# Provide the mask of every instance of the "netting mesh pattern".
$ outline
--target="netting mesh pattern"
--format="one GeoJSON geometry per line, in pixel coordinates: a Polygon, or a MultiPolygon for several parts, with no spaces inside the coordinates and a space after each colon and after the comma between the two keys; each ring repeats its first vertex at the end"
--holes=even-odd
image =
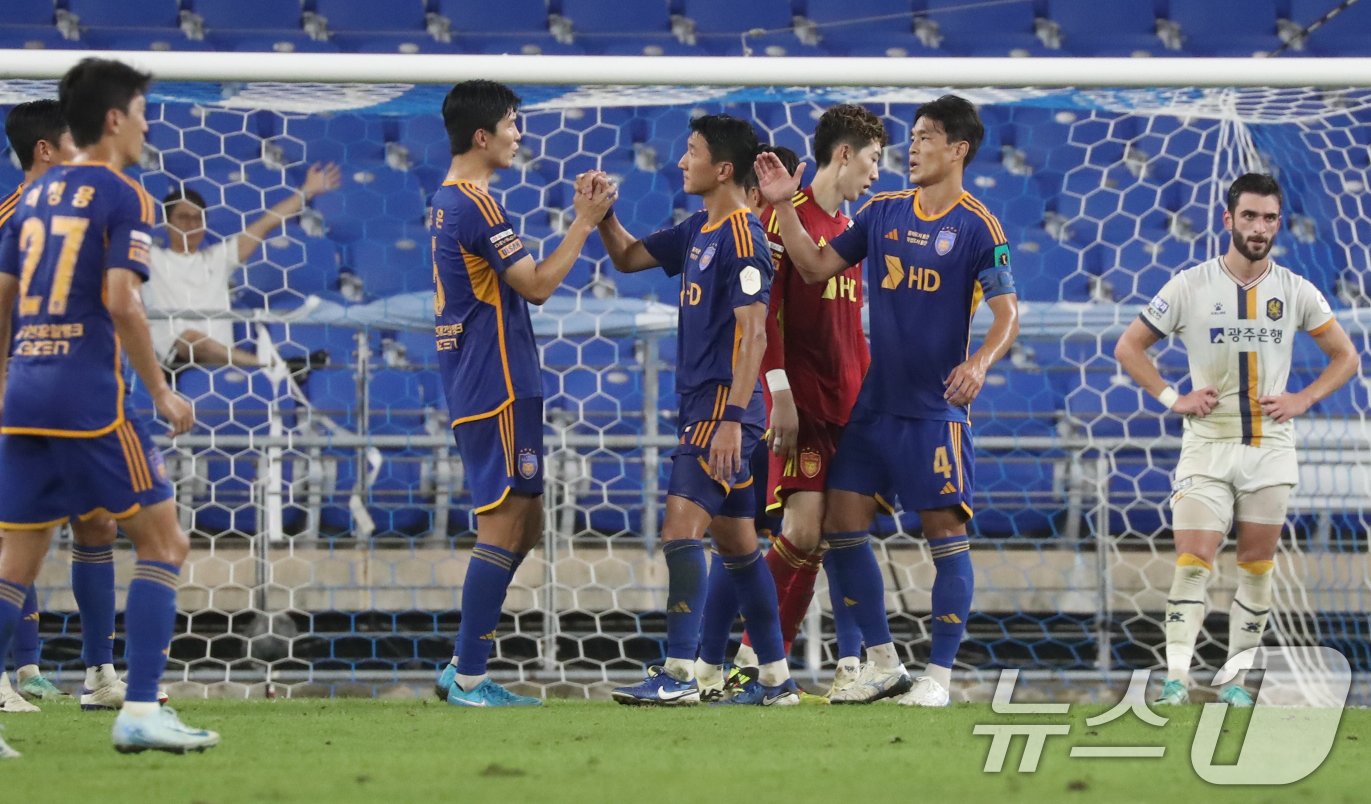
{"type": "MultiPolygon", "coordinates": [[[[302,182],[307,165],[328,160],[343,166],[344,184],[273,235],[234,276],[234,310],[209,314],[233,319],[242,348],[291,357],[327,350],[328,362],[293,381],[264,370],[189,367],[176,374],[176,388],[196,402],[198,427],[167,451],[184,525],[193,533],[170,672],[185,693],[257,694],[268,678],[291,694],[417,680],[450,655],[474,521],[446,424],[431,336],[431,271],[424,228],[427,199],[447,169],[437,87],[169,84],[157,87],[140,181],[155,198],[184,185],[206,197],[209,242],[231,236],[302,182]]],[[[1360,349],[1366,345],[1368,110],[1365,93],[1278,90],[1083,92],[988,89],[963,93],[980,103],[988,134],[967,185],[1002,221],[1011,241],[1025,320],[1017,348],[993,371],[973,408],[977,451],[975,546],[978,597],[958,665],[966,671],[1011,667],[1049,671],[1060,678],[1162,664],[1161,614],[1174,560],[1165,508],[1180,426],[1122,377],[1111,353],[1116,336],[1171,273],[1217,250],[1222,188],[1248,167],[1275,171],[1286,189],[1286,229],[1274,255],[1327,293],[1360,349]]],[[[674,283],[655,273],[616,275],[594,239],[555,298],[534,316],[545,368],[548,537],[519,571],[500,626],[492,670],[555,694],[589,694],[663,656],[666,571],[655,541],[674,430],[674,283]]],[[[675,168],[692,115],[721,110],[753,120],[766,139],[806,154],[815,119],[833,101],[858,98],[883,117],[892,138],[877,191],[901,188],[913,107],[940,91],[569,87],[527,89],[521,157],[491,185],[535,255],[547,254],[561,237],[573,176],[589,167],[610,171],[622,187],[618,215],[640,235],[698,209],[675,168]]],[[[1333,645],[1364,672],[1371,663],[1367,637],[1367,383],[1359,376],[1300,422],[1303,469],[1280,562],[1279,618],[1270,637],[1333,645]]],[[[932,564],[911,516],[877,522],[893,631],[908,661],[925,661],[932,564]]],[[[41,578],[45,661],[64,672],[79,665],[79,622],[69,588],[67,549],[58,544],[41,578]]],[[[1211,669],[1224,658],[1224,621],[1236,574],[1225,557],[1211,586],[1210,620],[1196,656],[1211,669]]],[[[823,581],[795,658],[806,672],[821,672],[833,658],[823,581]]],[[[1324,364],[1316,346],[1297,340],[1293,383],[1307,383],[1324,364]]],[[[52,82],[0,82],[0,104],[51,95],[52,82]]],[[[1185,356],[1174,346],[1159,353],[1167,378],[1182,381],[1185,356]]],[[[131,552],[117,551],[121,606],[131,552]]],[[[135,407],[152,407],[135,388],[135,407]]]]}

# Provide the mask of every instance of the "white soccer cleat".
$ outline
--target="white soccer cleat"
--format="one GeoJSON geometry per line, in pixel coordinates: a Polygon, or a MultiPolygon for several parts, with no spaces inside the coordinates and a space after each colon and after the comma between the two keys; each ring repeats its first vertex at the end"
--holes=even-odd
{"type": "Polygon", "coordinates": [[[830,702],[836,704],[871,703],[885,698],[897,696],[909,690],[912,684],[910,676],[902,665],[887,669],[877,668],[874,663],[868,662],[863,665],[856,681],[831,695],[830,702]]]}
{"type": "Polygon", "coordinates": [[[950,693],[939,682],[928,676],[922,676],[915,679],[911,689],[898,700],[898,705],[940,708],[950,705],[950,693]]]}
{"type": "MultiPolygon", "coordinates": [[[[0,737],[0,760],[21,758],[22,754],[8,745],[2,737],[0,737]]],[[[1,725],[0,730],[4,730],[1,725]]]]}
{"type": "Polygon", "coordinates": [[[40,712],[40,708],[29,702],[12,687],[6,674],[0,672],[0,713],[27,713],[40,712]]]}
{"type": "Polygon", "coordinates": [[[840,665],[836,669],[833,680],[829,689],[825,696],[831,700],[835,694],[847,689],[856,683],[860,676],[861,667],[859,666],[855,669],[850,669],[840,665]]]}
{"type": "Polygon", "coordinates": [[[92,689],[83,687],[79,697],[80,706],[83,711],[98,711],[119,710],[124,703],[127,685],[123,680],[116,678],[111,679],[104,679],[104,683],[92,689]]]}

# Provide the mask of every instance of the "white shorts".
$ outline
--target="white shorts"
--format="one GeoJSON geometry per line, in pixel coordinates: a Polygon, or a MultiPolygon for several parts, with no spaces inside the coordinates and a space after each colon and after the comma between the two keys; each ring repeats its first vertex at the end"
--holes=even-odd
{"type": "Polygon", "coordinates": [[[1235,442],[1209,442],[1187,439],[1183,444],[1172,487],[1173,528],[1211,530],[1228,533],[1236,508],[1238,521],[1262,524],[1280,524],[1284,522],[1289,493],[1298,482],[1298,462],[1294,447],[1270,449],[1248,446],[1235,442]],[[1177,505],[1183,498],[1202,503],[1203,508],[1188,503],[1179,509],[1177,505]]]}

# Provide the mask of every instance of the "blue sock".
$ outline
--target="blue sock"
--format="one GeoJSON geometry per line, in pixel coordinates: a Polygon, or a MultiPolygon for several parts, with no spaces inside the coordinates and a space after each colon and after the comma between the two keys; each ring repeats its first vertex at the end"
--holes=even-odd
{"type": "Polygon", "coordinates": [[[667,658],[688,661],[696,659],[707,590],[707,566],[702,542],[690,539],[668,541],[663,548],[669,576],[666,619],[667,623],[667,658]]]}
{"type": "Polygon", "coordinates": [[[7,659],[16,629],[20,622],[25,599],[29,588],[4,580],[0,580],[0,672],[4,671],[7,659]]]}
{"type": "Polygon", "coordinates": [[[723,558],[724,564],[735,587],[738,602],[752,646],[756,653],[760,664],[764,665],[786,659],[786,653],[780,627],[777,592],[774,579],[759,550],[754,550],[750,555],[723,558]]]}
{"type": "Polygon", "coordinates": [[[136,564],[128,590],[125,618],[126,622],[128,671],[126,701],[156,703],[160,682],[168,660],[168,652],[176,617],[176,593],[179,582],[179,568],[171,564],[140,559],[136,564]]]}
{"type": "Polygon", "coordinates": [[[941,539],[929,539],[928,544],[934,560],[936,574],[932,589],[932,606],[930,663],[948,668],[952,666],[966,629],[974,588],[974,572],[967,535],[959,535],[941,539]]]}
{"type": "Polygon", "coordinates": [[[867,534],[861,532],[825,533],[823,537],[830,546],[826,558],[838,578],[843,597],[840,603],[849,610],[867,649],[892,642],[885,606],[883,576],[867,534]]]}
{"type": "Polygon", "coordinates": [[[39,622],[38,603],[35,586],[29,586],[26,594],[21,614],[21,619],[16,628],[12,643],[13,660],[16,668],[39,664],[40,658],[39,622]]]}
{"type": "Polygon", "coordinates": [[[707,664],[720,665],[724,663],[728,644],[738,613],[738,598],[734,583],[725,570],[725,558],[715,553],[709,569],[707,595],[704,609],[699,646],[699,658],[707,664]]]}
{"type": "Polygon", "coordinates": [[[828,550],[823,557],[823,564],[827,580],[836,638],[837,658],[850,657],[861,657],[862,636],[850,608],[845,604],[841,581],[831,559],[832,551],[828,550]]]}
{"type": "Polygon", "coordinates": [[[515,554],[495,546],[478,542],[474,547],[463,586],[461,618],[455,653],[459,658],[457,673],[461,675],[480,676],[485,674],[499,623],[501,610],[512,575],[512,569],[516,558],[515,554]]]}
{"type": "Polygon", "coordinates": [[[80,614],[82,633],[82,659],[85,667],[94,667],[113,663],[113,650],[116,611],[114,586],[115,580],[112,546],[92,546],[72,545],[71,587],[80,614]]]}

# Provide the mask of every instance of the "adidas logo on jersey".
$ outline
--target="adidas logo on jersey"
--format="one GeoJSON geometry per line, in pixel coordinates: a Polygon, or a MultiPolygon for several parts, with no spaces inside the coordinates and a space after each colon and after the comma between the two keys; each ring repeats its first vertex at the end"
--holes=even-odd
{"type": "Polygon", "coordinates": [[[954,493],[956,492],[956,488],[949,480],[940,491],[942,495],[954,493]]]}
{"type": "Polygon", "coordinates": [[[897,241],[899,240],[899,235],[897,229],[892,229],[884,235],[885,240],[886,239],[897,241]]]}

